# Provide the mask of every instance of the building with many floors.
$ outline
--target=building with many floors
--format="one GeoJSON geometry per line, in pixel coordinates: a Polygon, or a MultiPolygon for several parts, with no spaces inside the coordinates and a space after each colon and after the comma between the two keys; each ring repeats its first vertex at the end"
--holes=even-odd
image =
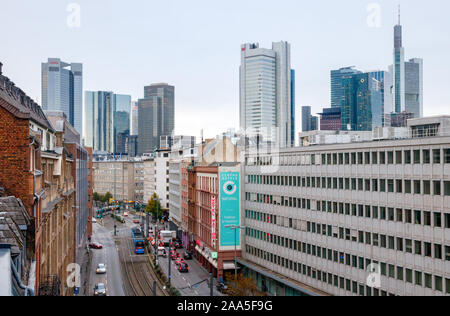
{"type": "Polygon", "coordinates": [[[136,201],[135,162],[133,161],[127,160],[111,159],[113,160],[97,161],[93,161],[94,175],[94,192],[104,196],[108,192],[112,194],[114,200],[123,201],[136,201]]]}
{"type": "Polygon", "coordinates": [[[242,215],[245,223],[245,248],[240,262],[248,273],[253,276],[262,290],[274,295],[352,295],[375,296],[398,295],[449,295],[450,289],[450,116],[408,120],[408,137],[378,139],[374,141],[313,145],[284,150],[279,153],[259,156],[247,154],[245,159],[242,215]],[[368,275],[379,271],[381,283],[374,287],[367,283],[368,275]]]}

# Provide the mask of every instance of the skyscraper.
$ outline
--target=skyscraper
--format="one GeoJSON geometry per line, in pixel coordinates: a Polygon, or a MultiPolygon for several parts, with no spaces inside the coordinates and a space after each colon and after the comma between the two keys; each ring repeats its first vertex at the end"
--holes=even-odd
{"type": "Polygon", "coordinates": [[[415,58],[411,59],[407,62],[405,62],[405,52],[402,41],[402,28],[400,18],[400,10],[398,24],[394,26],[394,63],[392,67],[393,77],[394,111],[397,113],[407,112],[413,114],[415,118],[419,118],[423,116],[423,60],[419,58],[415,58]]]}
{"type": "Polygon", "coordinates": [[[343,95],[341,103],[341,130],[366,131],[370,131],[375,127],[382,127],[384,123],[384,71],[372,72],[348,75],[344,77],[342,83],[343,95]]]}
{"type": "Polygon", "coordinates": [[[85,146],[91,147],[96,151],[106,151],[111,153],[114,152],[114,143],[115,139],[114,130],[114,94],[111,92],[99,91],[95,92],[87,91],[85,93],[85,146]]]}
{"type": "Polygon", "coordinates": [[[42,63],[42,80],[41,84],[42,90],[42,105],[44,110],[55,111],[63,111],[66,115],[71,125],[81,134],[83,131],[82,121],[83,121],[82,115],[83,109],[82,99],[83,81],[83,67],[81,63],[74,63],[70,64],[63,62],[57,58],[49,58],[47,63],[42,63]]]}
{"type": "Polygon", "coordinates": [[[139,137],[138,144],[138,154],[149,153],[160,147],[160,136],[165,135],[172,135],[175,127],[175,87],[164,83],[160,83],[144,87],[144,99],[140,99],[138,102],[138,133],[139,137]]]}
{"type": "Polygon", "coordinates": [[[318,129],[318,117],[314,116],[311,115],[311,106],[302,106],[302,132],[312,131],[318,129]]]}
{"type": "Polygon", "coordinates": [[[341,105],[343,91],[342,93],[342,80],[344,76],[361,73],[361,71],[357,70],[352,66],[348,67],[341,68],[337,70],[333,70],[330,72],[331,94],[331,107],[340,107],[341,105]]]}
{"type": "Polygon", "coordinates": [[[249,136],[260,135],[266,140],[276,142],[282,147],[291,147],[295,141],[295,109],[294,92],[295,72],[291,69],[290,50],[290,44],[286,42],[272,43],[272,49],[259,48],[259,44],[245,44],[241,46],[240,87],[240,126],[249,136]]]}
{"type": "Polygon", "coordinates": [[[130,118],[131,100],[131,96],[127,95],[115,94],[113,95],[114,121],[114,153],[125,153],[125,139],[127,135],[130,135],[130,118]]]}
{"type": "Polygon", "coordinates": [[[130,129],[130,135],[138,135],[138,102],[134,101],[132,101],[131,106],[131,110],[130,129]]]}

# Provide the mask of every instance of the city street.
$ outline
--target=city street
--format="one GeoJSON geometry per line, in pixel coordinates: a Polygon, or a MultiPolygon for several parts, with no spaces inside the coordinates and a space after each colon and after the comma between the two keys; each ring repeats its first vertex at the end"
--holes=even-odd
{"type": "Polygon", "coordinates": [[[114,239],[112,227],[112,220],[108,215],[103,219],[103,223],[106,227],[102,226],[102,221],[98,221],[93,224],[93,231],[92,242],[103,244],[103,249],[91,249],[92,259],[90,275],[90,289],[88,293],[93,294],[94,290],[93,290],[96,283],[104,283],[106,287],[108,296],[125,296],[119,258],[118,253],[118,249],[114,239]],[[106,264],[107,273],[102,275],[96,275],[97,264],[102,263],[106,264]]]}
{"type": "MultiPolygon", "coordinates": [[[[171,279],[172,285],[178,289],[183,296],[210,296],[210,290],[209,286],[210,280],[210,275],[199,263],[194,257],[192,260],[185,260],[189,267],[189,273],[180,273],[174,261],[171,260],[171,279]]],[[[165,275],[168,276],[168,269],[169,261],[168,257],[159,257],[158,261],[161,268],[165,275]]],[[[216,290],[217,278],[213,280],[214,287],[213,292],[214,296],[224,296],[216,290]]],[[[177,249],[178,253],[183,257],[185,250],[183,249],[177,249]]],[[[169,249],[167,247],[165,252],[169,253],[169,249]]]]}

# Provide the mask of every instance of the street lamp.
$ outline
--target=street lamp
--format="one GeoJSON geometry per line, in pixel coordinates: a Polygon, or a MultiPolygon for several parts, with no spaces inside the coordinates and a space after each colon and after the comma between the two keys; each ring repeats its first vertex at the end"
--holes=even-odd
{"type": "Polygon", "coordinates": [[[225,228],[228,228],[234,230],[235,236],[235,255],[234,259],[235,271],[235,280],[237,280],[237,231],[241,229],[245,229],[246,228],[245,226],[233,225],[226,225],[225,228]]]}

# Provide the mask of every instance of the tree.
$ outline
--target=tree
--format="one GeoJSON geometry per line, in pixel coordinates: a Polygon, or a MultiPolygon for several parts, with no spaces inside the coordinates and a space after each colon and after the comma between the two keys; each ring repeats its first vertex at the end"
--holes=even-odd
{"type": "Polygon", "coordinates": [[[258,290],[256,283],[251,277],[244,277],[242,273],[238,273],[236,280],[234,273],[227,273],[226,276],[228,288],[227,294],[231,296],[264,296],[264,293],[258,290]]]}
{"type": "Polygon", "coordinates": [[[156,218],[161,218],[162,214],[162,210],[158,195],[155,192],[149,201],[145,210],[145,211],[147,214],[151,214],[156,218]]]}
{"type": "Polygon", "coordinates": [[[93,195],[93,200],[96,201],[100,201],[101,199],[101,195],[100,195],[96,192],[94,192],[93,195]]]}

